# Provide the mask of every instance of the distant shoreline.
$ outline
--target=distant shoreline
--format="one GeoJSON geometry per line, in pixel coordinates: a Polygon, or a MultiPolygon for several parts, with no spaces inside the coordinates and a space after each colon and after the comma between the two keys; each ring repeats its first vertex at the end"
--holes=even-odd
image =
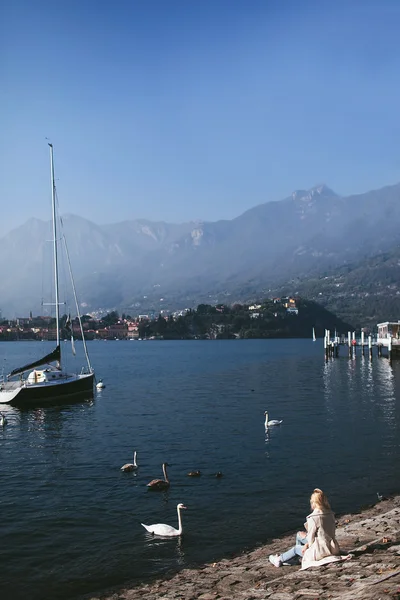
{"type": "MultiPolygon", "coordinates": [[[[234,338],[159,338],[155,339],[145,338],[140,339],[120,338],[99,338],[89,339],[85,338],[85,342],[104,341],[112,342],[115,341],[122,341],[126,342],[131,341],[159,341],[163,342],[174,341],[207,341],[211,342],[218,341],[232,341],[230,342],[239,341],[266,340],[273,340],[282,339],[286,340],[297,339],[303,339],[312,341],[312,339],[307,336],[278,336],[274,337],[263,337],[241,338],[240,337],[234,338]]],[[[56,342],[56,340],[44,339],[24,338],[26,339],[13,339],[9,340],[5,339],[0,339],[0,343],[3,342],[7,343],[12,342],[56,342]]],[[[75,341],[82,341],[82,338],[76,337],[78,338],[74,338],[75,341]]],[[[70,342],[70,340],[60,340],[66,342],[70,342]]]]}

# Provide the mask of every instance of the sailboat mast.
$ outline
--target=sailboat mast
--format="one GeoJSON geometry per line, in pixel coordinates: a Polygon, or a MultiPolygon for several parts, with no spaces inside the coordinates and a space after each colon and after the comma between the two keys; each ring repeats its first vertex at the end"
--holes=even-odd
{"type": "Polygon", "coordinates": [[[59,292],[58,269],[57,239],[56,214],[55,197],[56,195],[55,185],[54,168],[53,145],[49,142],[50,152],[51,180],[52,198],[52,210],[53,232],[53,244],[54,266],[55,299],[56,311],[56,324],[57,346],[60,344],[59,317],[59,292]]]}

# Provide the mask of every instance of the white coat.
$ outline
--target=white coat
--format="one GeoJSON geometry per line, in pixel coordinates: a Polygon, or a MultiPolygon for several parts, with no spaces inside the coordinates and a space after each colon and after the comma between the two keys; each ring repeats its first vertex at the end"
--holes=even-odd
{"type": "Polygon", "coordinates": [[[320,509],[314,509],[312,513],[307,516],[307,539],[308,547],[305,551],[302,558],[302,569],[307,568],[312,563],[331,556],[340,556],[340,549],[338,543],[335,537],[335,519],[332,511],[323,511],[320,509]]]}

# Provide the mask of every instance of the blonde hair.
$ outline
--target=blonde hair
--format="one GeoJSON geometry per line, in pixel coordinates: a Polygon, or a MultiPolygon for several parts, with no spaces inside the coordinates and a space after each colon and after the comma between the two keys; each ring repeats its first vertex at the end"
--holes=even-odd
{"type": "Polygon", "coordinates": [[[310,499],[310,504],[312,509],[317,508],[323,510],[332,510],[327,497],[323,491],[319,488],[315,488],[312,493],[310,499]]]}

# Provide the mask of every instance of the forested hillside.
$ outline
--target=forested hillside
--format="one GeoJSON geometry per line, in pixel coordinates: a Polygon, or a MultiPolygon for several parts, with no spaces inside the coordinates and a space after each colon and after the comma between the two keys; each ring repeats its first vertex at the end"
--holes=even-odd
{"type": "Polygon", "coordinates": [[[159,337],[165,339],[201,339],[212,338],[216,339],[251,338],[288,338],[311,337],[313,327],[318,337],[323,337],[326,328],[343,334],[352,329],[352,325],[345,322],[313,301],[296,298],[296,304],[297,314],[291,314],[282,303],[268,299],[252,307],[240,304],[211,306],[206,304],[201,304],[194,310],[190,310],[185,314],[175,318],[171,316],[167,318],[160,316],[157,320],[139,322],[139,334],[141,338],[159,337]]]}

